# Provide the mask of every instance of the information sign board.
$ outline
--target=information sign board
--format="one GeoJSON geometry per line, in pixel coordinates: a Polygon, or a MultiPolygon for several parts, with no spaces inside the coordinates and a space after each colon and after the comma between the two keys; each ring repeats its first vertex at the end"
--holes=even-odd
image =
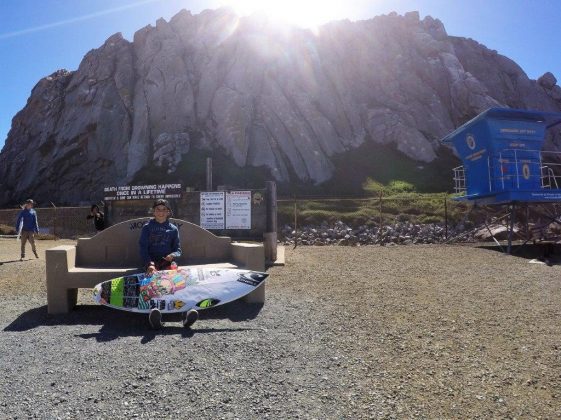
{"type": "Polygon", "coordinates": [[[226,229],[251,229],[251,191],[232,191],[226,193],[226,229]]]}
{"type": "Polygon", "coordinates": [[[224,229],[224,192],[200,192],[200,226],[205,229],[224,229]]]}

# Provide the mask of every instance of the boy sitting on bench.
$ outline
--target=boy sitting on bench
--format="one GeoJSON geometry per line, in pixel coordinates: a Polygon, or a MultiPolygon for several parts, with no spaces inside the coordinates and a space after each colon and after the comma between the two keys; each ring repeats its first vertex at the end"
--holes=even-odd
{"type": "MultiPolygon", "coordinates": [[[[171,209],[167,200],[161,199],[157,199],[153,205],[154,217],[148,223],[143,226],[139,241],[140,253],[146,272],[146,276],[150,276],[159,270],[166,270],[178,268],[173,259],[181,256],[181,252],[179,234],[178,228],[168,221],[171,214],[171,209]]],[[[161,311],[157,308],[151,308],[149,315],[149,323],[153,329],[160,329],[163,325],[161,311]]],[[[198,318],[198,312],[193,309],[183,313],[182,323],[184,327],[189,328],[198,318]]]]}

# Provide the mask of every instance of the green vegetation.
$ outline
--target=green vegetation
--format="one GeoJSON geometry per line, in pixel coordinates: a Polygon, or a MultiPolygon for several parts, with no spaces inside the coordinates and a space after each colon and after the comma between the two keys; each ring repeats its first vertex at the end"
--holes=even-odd
{"type": "Polygon", "coordinates": [[[298,225],[307,224],[318,225],[324,222],[331,223],[340,220],[350,225],[355,226],[365,224],[370,225],[389,224],[399,221],[409,221],[413,223],[444,223],[446,218],[445,201],[446,199],[448,223],[456,223],[460,221],[467,210],[467,204],[454,201],[444,194],[400,194],[375,198],[341,199],[306,199],[288,200],[280,200],[278,204],[278,223],[293,225],[295,209],[298,225]]]}
{"type": "Polygon", "coordinates": [[[385,185],[368,177],[362,186],[367,196],[363,198],[336,198],[281,200],[278,206],[279,212],[278,219],[280,223],[293,225],[295,210],[298,224],[319,224],[323,222],[332,223],[339,220],[354,226],[365,224],[370,225],[389,224],[398,221],[408,221],[414,223],[444,223],[447,218],[449,224],[458,223],[466,212],[468,207],[466,203],[454,201],[452,196],[445,193],[417,193],[414,186],[409,182],[401,180],[391,180],[385,185]]]}
{"type": "Polygon", "coordinates": [[[381,193],[385,195],[393,195],[405,193],[411,193],[415,192],[415,187],[410,183],[405,181],[399,180],[392,180],[386,185],[372,179],[369,176],[363,184],[363,190],[369,195],[378,195],[381,193]]]}
{"type": "Polygon", "coordinates": [[[0,224],[0,235],[16,235],[16,231],[14,227],[3,224],[0,224]]]}
{"type": "MultiPolygon", "coordinates": [[[[14,227],[9,226],[4,224],[0,224],[0,235],[16,235],[17,233],[14,227]]],[[[49,234],[42,234],[40,233],[35,235],[35,238],[39,240],[54,240],[58,239],[55,235],[49,234]]]]}

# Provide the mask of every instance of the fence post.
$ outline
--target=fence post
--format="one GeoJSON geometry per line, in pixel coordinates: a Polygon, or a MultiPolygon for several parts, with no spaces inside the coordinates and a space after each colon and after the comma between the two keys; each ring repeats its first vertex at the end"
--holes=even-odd
{"type": "Polygon", "coordinates": [[[264,235],[266,261],[273,263],[277,258],[277,196],[276,183],[273,181],[267,181],[266,184],[267,204],[266,227],[264,235]]]}
{"type": "Polygon", "coordinates": [[[297,202],[296,195],[294,195],[294,245],[293,249],[295,249],[297,246],[297,202]]]}
{"type": "Polygon", "coordinates": [[[54,211],[53,228],[53,234],[55,238],[57,237],[56,233],[57,215],[57,208],[53,202],[50,202],[50,204],[54,207],[54,211]]]}
{"type": "Polygon", "coordinates": [[[445,220],[445,240],[449,239],[448,238],[448,219],[447,200],[447,193],[444,193],[444,202],[445,220]]]}
{"type": "Polygon", "coordinates": [[[526,203],[525,213],[525,221],[526,237],[526,241],[529,241],[531,238],[530,230],[529,225],[529,220],[530,214],[529,209],[529,205],[530,204],[526,203]]]}
{"type": "Polygon", "coordinates": [[[382,226],[382,202],[383,190],[380,190],[379,197],[379,227],[381,230],[382,226]]]}

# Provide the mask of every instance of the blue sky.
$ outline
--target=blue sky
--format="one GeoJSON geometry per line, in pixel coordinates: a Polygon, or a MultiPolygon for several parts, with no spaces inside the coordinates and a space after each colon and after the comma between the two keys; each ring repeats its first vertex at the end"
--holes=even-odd
{"type": "Polygon", "coordinates": [[[258,4],[265,8],[303,25],[338,19],[360,20],[395,11],[401,14],[414,10],[420,11],[421,18],[429,15],[442,21],[449,35],[472,38],[517,62],[530,78],[535,79],[550,70],[561,83],[561,50],[558,43],[561,38],[561,26],[558,21],[561,10],[561,0],[472,0],[468,1],[452,0],[308,0],[123,0],[0,0],[0,149],[4,144],[14,115],[24,107],[32,89],[40,79],[61,68],[76,70],[83,56],[90,50],[98,47],[111,35],[119,31],[130,41],[135,31],[163,17],[168,20],[183,8],[195,13],[227,3],[243,14],[256,9],[258,4]]]}

